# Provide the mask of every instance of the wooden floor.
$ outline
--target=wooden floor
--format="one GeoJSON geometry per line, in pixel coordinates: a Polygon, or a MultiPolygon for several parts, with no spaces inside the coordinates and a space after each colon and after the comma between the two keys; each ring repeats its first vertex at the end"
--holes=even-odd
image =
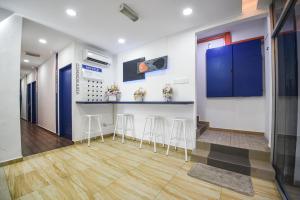
{"type": "Polygon", "coordinates": [[[229,190],[188,176],[187,172],[192,166],[192,162],[184,162],[184,154],[180,150],[176,151],[172,150],[169,156],[165,156],[165,148],[158,148],[156,153],[152,153],[152,148],[148,145],[144,145],[143,149],[138,149],[138,142],[130,141],[126,140],[126,144],[121,144],[120,140],[114,141],[110,138],[105,138],[105,142],[93,141],[90,148],[85,143],[74,145],[27,157],[24,161],[3,167],[4,169],[12,199],[77,199],[120,199],[124,200],[147,199],[159,199],[163,200],[170,199],[231,199],[281,199],[274,183],[254,178],[253,181],[255,193],[255,197],[248,197],[229,190]]]}
{"type": "Polygon", "coordinates": [[[64,147],[72,144],[74,143],[70,140],[60,137],[57,136],[52,133],[51,132],[41,128],[34,124],[32,124],[24,120],[21,120],[21,130],[22,152],[23,156],[27,156],[47,151],[62,147],[64,147]]]}

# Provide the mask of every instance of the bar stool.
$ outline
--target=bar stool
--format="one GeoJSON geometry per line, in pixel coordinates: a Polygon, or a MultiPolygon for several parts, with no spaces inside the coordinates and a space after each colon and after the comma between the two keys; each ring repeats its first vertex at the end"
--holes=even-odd
{"type": "Polygon", "coordinates": [[[156,140],[157,136],[161,136],[163,141],[163,146],[164,148],[165,140],[165,125],[164,118],[160,116],[156,116],[152,115],[151,116],[147,116],[146,119],[144,127],[144,130],[141,139],[140,144],[140,148],[142,148],[143,140],[144,137],[146,133],[146,128],[148,123],[150,123],[148,135],[149,135],[149,144],[151,144],[151,140],[154,144],[154,152],[156,152],[156,140]],[[160,135],[158,135],[158,131],[160,125],[161,130],[160,135]]]}
{"type": "Polygon", "coordinates": [[[175,118],[173,119],[172,120],[172,125],[171,132],[169,137],[169,141],[166,154],[167,156],[169,153],[169,148],[171,143],[173,139],[175,139],[175,143],[174,145],[176,151],[177,145],[177,144],[179,140],[180,139],[179,134],[182,129],[183,133],[183,137],[185,145],[185,161],[187,161],[187,142],[186,131],[188,119],[184,118],[175,118]],[[175,132],[175,125],[177,125],[176,128],[177,129],[175,132]]]}
{"type": "Polygon", "coordinates": [[[115,136],[117,131],[121,131],[122,137],[122,143],[124,143],[124,139],[127,132],[130,131],[132,132],[132,137],[135,138],[135,134],[134,129],[135,131],[134,124],[134,115],[130,114],[126,114],[122,113],[124,114],[117,114],[117,117],[114,132],[113,136],[113,140],[115,140],[115,136]],[[130,127],[128,127],[128,122],[130,122],[130,127]],[[118,126],[122,125],[121,126],[121,127],[118,126]]]}
{"type": "Polygon", "coordinates": [[[92,123],[93,119],[96,120],[98,128],[99,128],[99,130],[101,137],[103,143],[104,141],[102,127],[102,115],[98,114],[97,115],[93,115],[87,114],[88,115],[84,115],[88,120],[88,131],[85,132],[86,135],[87,133],[88,141],[88,146],[90,146],[90,142],[91,134],[93,133],[97,133],[98,131],[93,132],[91,131],[92,123]]]}

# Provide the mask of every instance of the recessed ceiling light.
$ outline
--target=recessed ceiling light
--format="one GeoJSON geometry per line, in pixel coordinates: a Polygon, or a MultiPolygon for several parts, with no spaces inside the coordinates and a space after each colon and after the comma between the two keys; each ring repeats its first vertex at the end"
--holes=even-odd
{"type": "Polygon", "coordinates": [[[122,38],[119,38],[118,41],[118,43],[123,44],[127,41],[126,40],[122,38]]]}
{"type": "Polygon", "coordinates": [[[29,60],[27,59],[22,60],[26,63],[29,63],[29,60]]]}
{"type": "Polygon", "coordinates": [[[40,38],[39,41],[40,43],[44,44],[48,43],[46,42],[48,41],[42,38],[40,38]]]}
{"type": "Polygon", "coordinates": [[[66,9],[66,14],[67,14],[72,17],[74,17],[78,14],[77,13],[75,10],[71,9],[66,9]]]}
{"type": "Polygon", "coordinates": [[[187,16],[192,14],[193,12],[194,11],[190,8],[185,8],[182,13],[183,13],[183,15],[187,16]]]}

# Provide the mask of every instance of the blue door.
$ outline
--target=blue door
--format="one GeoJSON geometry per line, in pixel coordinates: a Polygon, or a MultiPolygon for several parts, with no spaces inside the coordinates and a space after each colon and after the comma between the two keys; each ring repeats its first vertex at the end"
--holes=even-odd
{"type": "Polygon", "coordinates": [[[233,90],[234,96],[262,96],[263,94],[262,82],[263,82],[262,76],[263,74],[262,64],[261,41],[259,40],[252,40],[254,41],[245,42],[233,45],[233,90]]]}
{"type": "Polygon", "coordinates": [[[71,64],[59,70],[59,126],[60,136],[70,139],[72,139],[72,66],[71,64]]]}
{"type": "Polygon", "coordinates": [[[27,84],[27,121],[30,122],[31,122],[31,84],[27,84]]]}
{"type": "Polygon", "coordinates": [[[206,75],[207,81],[207,97],[229,97],[233,96],[232,83],[233,78],[232,75],[232,46],[230,45],[231,46],[226,46],[217,48],[209,49],[206,52],[206,75]]]}
{"type": "Polygon", "coordinates": [[[37,123],[37,104],[36,106],[37,101],[36,88],[36,82],[37,81],[31,83],[31,122],[33,123],[37,123]]]}

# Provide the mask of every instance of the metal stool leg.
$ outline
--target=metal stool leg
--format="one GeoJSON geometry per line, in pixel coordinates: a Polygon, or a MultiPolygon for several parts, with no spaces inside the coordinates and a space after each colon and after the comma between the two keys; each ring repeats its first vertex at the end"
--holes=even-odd
{"type": "Polygon", "coordinates": [[[165,147],[165,120],[163,119],[161,120],[162,126],[162,137],[163,143],[163,147],[165,147]]]}
{"type": "Polygon", "coordinates": [[[166,156],[167,155],[169,154],[169,148],[171,143],[172,137],[174,130],[175,120],[173,120],[172,125],[170,136],[169,141],[167,148],[166,156]]]}
{"type": "Polygon", "coordinates": [[[148,119],[147,117],[145,123],[144,127],[144,131],[143,131],[140,143],[140,148],[142,148],[143,139],[146,129],[146,127],[148,119]]]}
{"type": "Polygon", "coordinates": [[[104,142],[103,134],[101,121],[103,120],[99,119],[102,117],[100,116],[99,115],[97,119],[99,130],[100,130],[101,138],[102,142],[104,142]]]}
{"type": "Polygon", "coordinates": [[[122,126],[122,143],[124,143],[125,131],[125,117],[121,117],[122,119],[121,118],[122,124],[121,128],[122,126]]]}
{"type": "Polygon", "coordinates": [[[117,116],[115,127],[113,136],[113,140],[115,140],[115,137],[118,125],[119,125],[119,116],[117,116]]]}
{"type": "Polygon", "coordinates": [[[158,126],[157,128],[158,123],[157,125],[157,120],[155,119],[153,119],[154,122],[152,135],[154,144],[154,151],[156,154],[156,137],[158,126]]]}
{"type": "Polygon", "coordinates": [[[129,117],[131,118],[131,123],[132,135],[134,142],[136,140],[135,131],[134,120],[134,116],[129,117]]]}
{"type": "Polygon", "coordinates": [[[149,131],[150,129],[149,133],[150,131],[149,136],[149,143],[150,145],[153,138],[152,132],[153,126],[153,119],[152,118],[148,119],[150,120],[150,127],[149,131]]]}
{"type": "Polygon", "coordinates": [[[186,131],[186,122],[183,122],[183,131],[184,135],[185,149],[185,161],[188,161],[187,154],[187,146],[186,131]]]}
{"type": "Polygon", "coordinates": [[[89,115],[88,119],[89,117],[89,121],[88,134],[88,146],[90,146],[90,142],[91,130],[91,118],[89,115]]]}

